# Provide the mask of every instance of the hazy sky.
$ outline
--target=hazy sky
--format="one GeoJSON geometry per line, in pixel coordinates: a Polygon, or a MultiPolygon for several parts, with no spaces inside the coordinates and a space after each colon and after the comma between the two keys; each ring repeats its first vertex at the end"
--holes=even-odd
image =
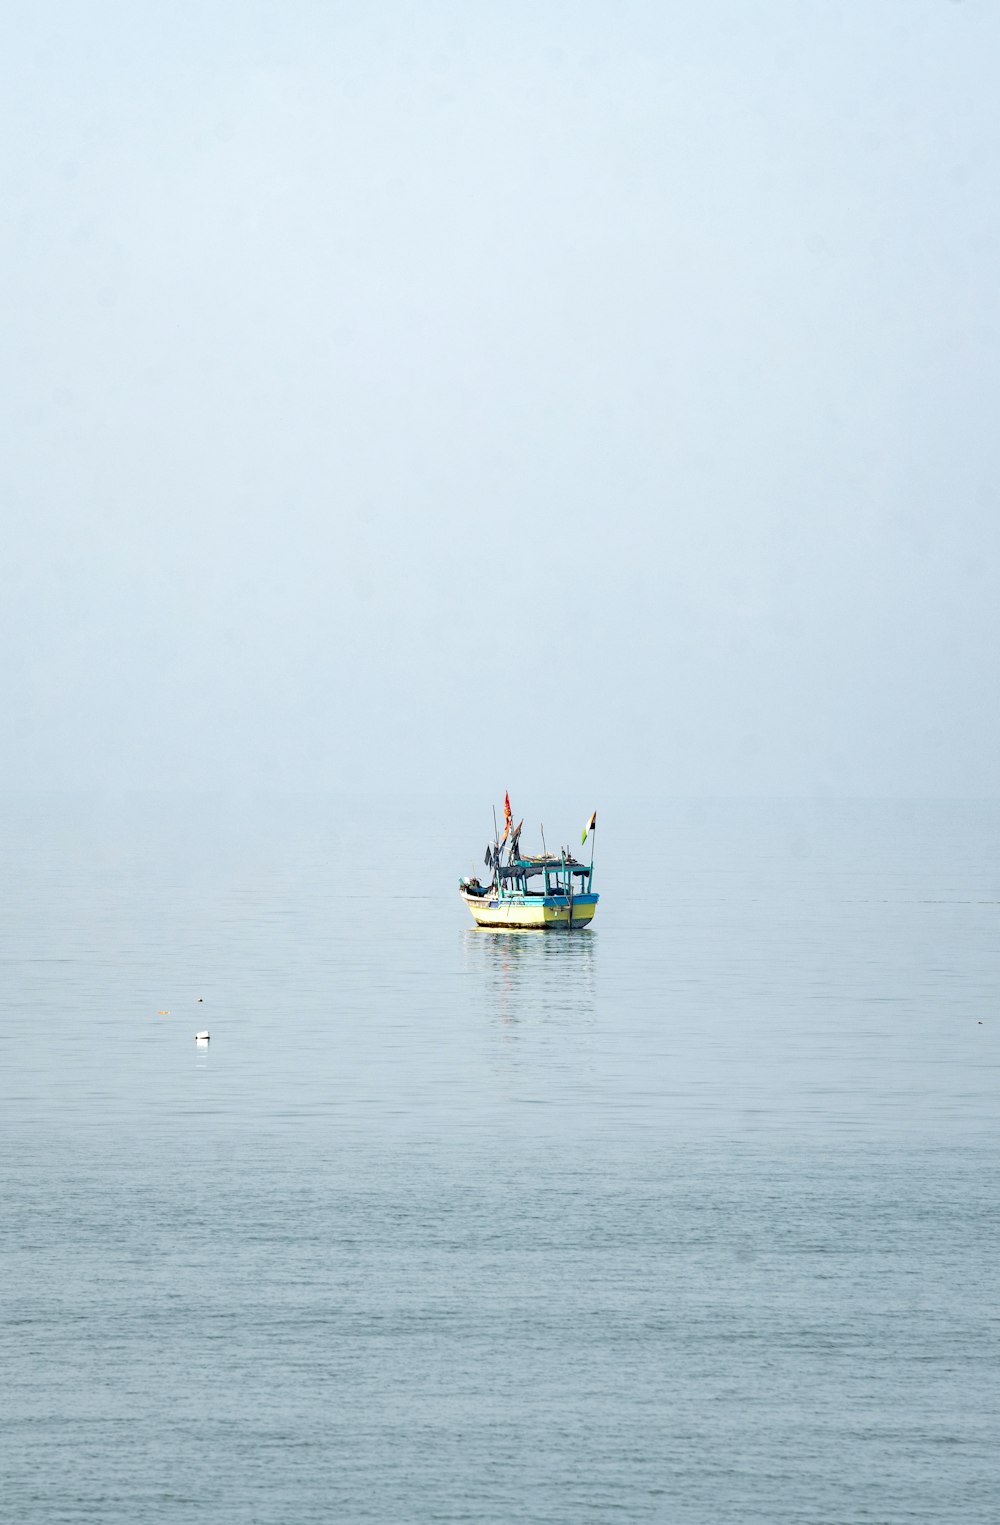
{"type": "Polygon", "coordinates": [[[0,788],[459,788],[488,798],[579,776],[582,809],[618,790],[686,794],[1000,794],[998,434],[1000,243],[1000,5],[926,0],[874,3],[510,3],[85,3],[7,2],[0,59],[3,341],[0,788]]]}

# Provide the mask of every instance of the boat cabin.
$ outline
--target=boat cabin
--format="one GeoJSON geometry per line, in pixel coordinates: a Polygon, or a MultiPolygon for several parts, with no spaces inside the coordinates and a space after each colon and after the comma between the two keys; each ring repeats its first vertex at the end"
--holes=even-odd
{"type": "Polygon", "coordinates": [[[568,897],[572,893],[574,897],[590,892],[593,865],[584,865],[571,856],[559,857],[550,854],[540,857],[519,857],[495,870],[499,889],[508,893],[520,894],[528,898],[568,897]]]}

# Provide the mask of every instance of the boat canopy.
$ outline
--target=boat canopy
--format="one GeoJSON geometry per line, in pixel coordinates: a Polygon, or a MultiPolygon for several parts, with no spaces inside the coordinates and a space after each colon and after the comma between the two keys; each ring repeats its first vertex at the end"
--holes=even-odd
{"type": "Polygon", "coordinates": [[[583,878],[589,876],[591,872],[590,866],[581,864],[574,859],[568,858],[564,860],[550,855],[545,858],[516,859],[511,863],[500,866],[498,870],[501,879],[516,878],[527,878],[547,873],[561,873],[566,872],[583,878]]]}
{"type": "Polygon", "coordinates": [[[568,866],[573,867],[584,867],[573,856],[568,854],[564,857],[558,854],[520,855],[512,861],[527,866],[535,866],[539,868],[568,866]]]}

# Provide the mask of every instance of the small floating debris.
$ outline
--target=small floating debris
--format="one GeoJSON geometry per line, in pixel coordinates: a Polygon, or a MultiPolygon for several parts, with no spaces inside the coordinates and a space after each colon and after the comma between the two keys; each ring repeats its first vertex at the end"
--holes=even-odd
{"type": "Polygon", "coordinates": [[[196,1033],[195,1038],[195,1042],[208,1044],[210,1038],[210,1032],[206,1030],[196,1033]]]}
{"type": "Polygon", "coordinates": [[[161,1015],[168,1015],[170,1014],[169,1010],[161,1010],[156,1014],[161,1015]]]}
{"type": "Polygon", "coordinates": [[[204,999],[200,997],[196,999],[198,1003],[202,1003],[204,999]]]}

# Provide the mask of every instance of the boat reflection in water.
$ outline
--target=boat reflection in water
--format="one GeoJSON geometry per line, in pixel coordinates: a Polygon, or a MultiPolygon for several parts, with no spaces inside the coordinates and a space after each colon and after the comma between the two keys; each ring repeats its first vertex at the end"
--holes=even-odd
{"type": "Polygon", "coordinates": [[[571,1026],[576,1032],[592,1023],[595,1009],[595,961],[598,937],[540,937],[525,931],[469,927],[463,940],[464,964],[488,993],[488,1004],[504,1026],[571,1026]]]}

